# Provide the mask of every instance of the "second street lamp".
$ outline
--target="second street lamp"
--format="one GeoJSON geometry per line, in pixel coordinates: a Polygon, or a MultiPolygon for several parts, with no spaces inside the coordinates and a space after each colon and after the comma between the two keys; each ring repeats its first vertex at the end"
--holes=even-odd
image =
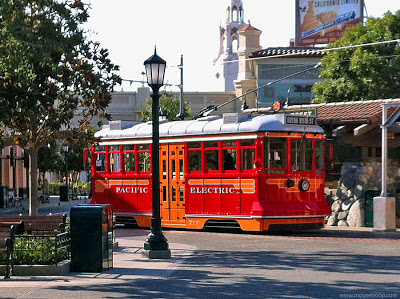
{"type": "Polygon", "coordinates": [[[63,150],[65,157],[64,155],[65,164],[65,168],[66,174],[65,172],[66,184],[67,193],[66,196],[66,200],[69,201],[69,180],[68,167],[67,154],[69,150],[69,148],[68,144],[63,144],[62,146],[63,150]]]}
{"type": "Polygon", "coordinates": [[[160,176],[159,141],[159,97],[160,99],[159,89],[163,85],[166,63],[162,58],[158,56],[155,49],[154,54],[144,62],[148,84],[152,89],[153,92],[151,96],[152,98],[152,188],[152,210],[151,231],[146,240],[144,245],[145,253],[149,258],[171,258],[171,252],[167,240],[162,232],[160,210],[160,176]]]}

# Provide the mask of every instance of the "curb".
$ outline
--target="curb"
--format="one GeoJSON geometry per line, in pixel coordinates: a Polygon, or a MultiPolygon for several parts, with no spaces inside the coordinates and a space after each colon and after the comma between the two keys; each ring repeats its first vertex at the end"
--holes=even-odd
{"type": "MultiPolygon", "coordinates": [[[[61,262],[56,265],[14,265],[14,273],[10,276],[61,276],[66,275],[70,273],[70,261],[66,260],[61,262]]],[[[0,265],[0,273],[4,273],[6,265],[0,265]]]]}

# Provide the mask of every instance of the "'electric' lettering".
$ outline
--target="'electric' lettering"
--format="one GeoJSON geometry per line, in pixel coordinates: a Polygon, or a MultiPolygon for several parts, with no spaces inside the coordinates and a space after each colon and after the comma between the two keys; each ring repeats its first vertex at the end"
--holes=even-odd
{"type": "Polygon", "coordinates": [[[235,188],[233,187],[190,187],[190,193],[195,194],[234,194],[235,192],[235,188]]]}

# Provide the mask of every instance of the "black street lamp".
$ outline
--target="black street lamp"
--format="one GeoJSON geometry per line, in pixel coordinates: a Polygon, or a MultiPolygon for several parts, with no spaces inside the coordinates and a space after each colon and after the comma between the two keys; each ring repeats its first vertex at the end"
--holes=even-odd
{"type": "Polygon", "coordinates": [[[65,174],[67,190],[67,200],[69,200],[69,182],[68,177],[69,179],[68,171],[67,154],[69,150],[69,148],[68,144],[63,144],[62,147],[64,153],[65,167],[65,174]]]}
{"type": "Polygon", "coordinates": [[[159,140],[159,97],[160,99],[159,88],[163,85],[166,63],[162,58],[158,56],[155,49],[154,55],[152,56],[144,62],[148,84],[152,89],[153,92],[151,96],[152,98],[152,183],[153,187],[152,200],[152,211],[151,230],[144,244],[144,254],[151,259],[154,258],[162,259],[163,258],[171,258],[171,252],[166,237],[163,235],[161,226],[160,205],[160,193],[159,140]]]}

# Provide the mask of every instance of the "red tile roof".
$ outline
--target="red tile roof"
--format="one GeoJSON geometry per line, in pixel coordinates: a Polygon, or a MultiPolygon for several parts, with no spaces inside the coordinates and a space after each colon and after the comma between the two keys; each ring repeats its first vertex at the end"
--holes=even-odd
{"type": "Polygon", "coordinates": [[[260,31],[260,30],[250,25],[248,25],[244,27],[239,30],[240,31],[251,30],[255,30],[260,31]]]}
{"type": "MultiPolygon", "coordinates": [[[[391,104],[400,104],[400,99],[394,99],[390,100],[380,100],[358,101],[345,102],[325,103],[319,104],[297,105],[290,106],[288,109],[296,109],[315,108],[317,111],[318,122],[321,123],[325,122],[336,123],[354,122],[371,123],[375,123],[380,122],[382,110],[382,104],[386,103],[391,104]]],[[[388,110],[388,116],[390,116],[394,109],[395,108],[388,110]]]]}

